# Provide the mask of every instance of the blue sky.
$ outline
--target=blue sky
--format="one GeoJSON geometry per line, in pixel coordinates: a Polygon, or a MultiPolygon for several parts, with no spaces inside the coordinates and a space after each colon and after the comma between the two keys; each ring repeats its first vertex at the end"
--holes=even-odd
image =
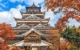
{"type": "MultiPolygon", "coordinates": [[[[33,3],[34,2],[36,6],[41,6],[41,11],[43,12],[47,10],[43,8],[45,7],[43,5],[45,4],[44,0],[0,0],[0,23],[7,22],[5,23],[12,24],[13,27],[16,26],[16,20],[15,22],[14,17],[17,18],[21,18],[22,17],[20,13],[20,11],[25,12],[26,11],[25,7],[27,6],[31,6],[33,3]]],[[[54,25],[59,18],[60,18],[60,14],[56,14],[56,16],[52,11],[48,10],[50,11],[44,13],[47,13],[45,14],[45,18],[49,18],[50,16],[50,22],[49,22],[51,26],[55,26],[54,25]]],[[[78,22],[74,19],[69,19],[70,22],[69,25],[73,25],[80,26],[80,23],[78,22]]]]}

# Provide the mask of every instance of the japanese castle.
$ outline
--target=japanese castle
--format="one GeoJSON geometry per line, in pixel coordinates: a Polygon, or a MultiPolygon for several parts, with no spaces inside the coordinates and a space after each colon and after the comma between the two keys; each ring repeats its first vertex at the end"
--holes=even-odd
{"type": "Polygon", "coordinates": [[[16,27],[13,27],[13,29],[16,34],[16,35],[15,39],[9,42],[9,44],[13,45],[14,46],[22,48],[20,49],[23,50],[59,50],[60,46],[59,48],[60,41],[59,43],[59,36],[56,36],[56,31],[58,31],[58,30],[48,24],[50,19],[50,18],[45,19],[44,14],[45,16],[45,12],[41,12],[41,7],[37,7],[33,2],[32,6],[28,7],[26,7],[26,12],[21,12],[22,18],[23,19],[19,19],[15,18],[16,22],[17,22],[16,27]],[[53,32],[52,34],[50,31],[51,29],[53,32]]]}

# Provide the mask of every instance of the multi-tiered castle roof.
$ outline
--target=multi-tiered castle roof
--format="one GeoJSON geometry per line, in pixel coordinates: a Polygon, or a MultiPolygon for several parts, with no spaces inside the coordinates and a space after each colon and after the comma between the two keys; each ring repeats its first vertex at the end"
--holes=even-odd
{"type": "MultiPolygon", "coordinates": [[[[16,35],[15,39],[10,42],[9,43],[9,44],[13,44],[15,46],[19,46],[23,48],[21,49],[30,50],[35,50],[33,49],[38,50],[46,50],[49,49],[47,50],[51,49],[48,47],[53,45],[52,44],[53,42],[52,41],[54,41],[49,39],[53,39],[53,38],[47,38],[49,37],[54,37],[54,39],[56,36],[50,33],[49,31],[52,30],[57,30],[55,28],[49,25],[49,22],[50,18],[45,19],[44,15],[46,14],[42,12],[41,11],[41,7],[37,7],[33,2],[33,5],[29,7],[26,7],[26,12],[21,12],[22,18],[23,19],[19,19],[15,18],[16,22],[17,22],[16,27],[13,28],[14,32],[15,30],[16,35]],[[30,47],[30,49],[26,48],[29,47],[30,47]],[[51,40],[49,41],[47,41],[47,39],[49,40],[51,40]]],[[[60,38],[56,38],[58,41],[59,39],[60,38]]]]}

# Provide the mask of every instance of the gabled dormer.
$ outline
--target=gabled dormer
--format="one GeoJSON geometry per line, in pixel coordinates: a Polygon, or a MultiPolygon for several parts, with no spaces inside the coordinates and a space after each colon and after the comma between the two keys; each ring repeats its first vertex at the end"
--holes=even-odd
{"type": "Polygon", "coordinates": [[[38,12],[42,12],[40,11],[41,7],[37,7],[33,2],[32,6],[28,7],[26,7],[27,12],[35,13],[38,12]]]}
{"type": "Polygon", "coordinates": [[[47,27],[40,22],[38,25],[34,26],[34,28],[45,28],[47,27]]]}
{"type": "Polygon", "coordinates": [[[27,32],[21,35],[24,35],[24,42],[27,43],[27,42],[30,43],[40,43],[41,41],[41,37],[43,34],[33,28],[31,29],[27,32]]]}
{"type": "Polygon", "coordinates": [[[36,14],[32,14],[25,19],[41,19],[35,15],[36,14]]]}
{"type": "Polygon", "coordinates": [[[24,23],[21,25],[17,27],[19,28],[31,28],[29,26],[24,23]]]}

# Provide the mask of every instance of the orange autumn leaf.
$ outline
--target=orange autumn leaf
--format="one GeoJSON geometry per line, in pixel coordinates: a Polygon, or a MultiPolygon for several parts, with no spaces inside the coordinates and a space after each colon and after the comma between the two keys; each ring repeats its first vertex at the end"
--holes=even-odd
{"type": "Polygon", "coordinates": [[[8,24],[3,23],[1,24],[0,25],[0,48],[1,50],[5,50],[9,49],[9,45],[8,47],[7,42],[13,39],[14,39],[15,35],[14,31],[13,31],[11,26],[8,24]]]}
{"type": "Polygon", "coordinates": [[[17,50],[20,50],[20,47],[18,47],[17,50]]]}
{"type": "Polygon", "coordinates": [[[17,50],[15,47],[10,50],[17,50]]]}
{"type": "Polygon", "coordinates": [[[46,5],[49,10],[50,8],[53,12],[57,12],[55,11],[58,7],[58,11],[64,14],[64,16],[59,19],[55,25],[56,28],[61,31],[65,29],[66,27],[66,23],[68,23],[68,19],[70,18],[74,19],[78,22],[80,22],[80,0],[45,0],[45,5],[46,5]],[[76,15],[77,15],[77,16],[76,17],[76,15]]]}
{"type": "Polygon", "coordinates": [[[49,30],[50,33],[56,35],[56,36],[60,36],[59,31],[57,30],[49,30]]]}
{"type": "Polygon", "coordinates": [[[68,46],[69,46],[69,42],[65,41],[66,40],[61,40],[60,43],[60,50],[67,50],[68,46]]]}

